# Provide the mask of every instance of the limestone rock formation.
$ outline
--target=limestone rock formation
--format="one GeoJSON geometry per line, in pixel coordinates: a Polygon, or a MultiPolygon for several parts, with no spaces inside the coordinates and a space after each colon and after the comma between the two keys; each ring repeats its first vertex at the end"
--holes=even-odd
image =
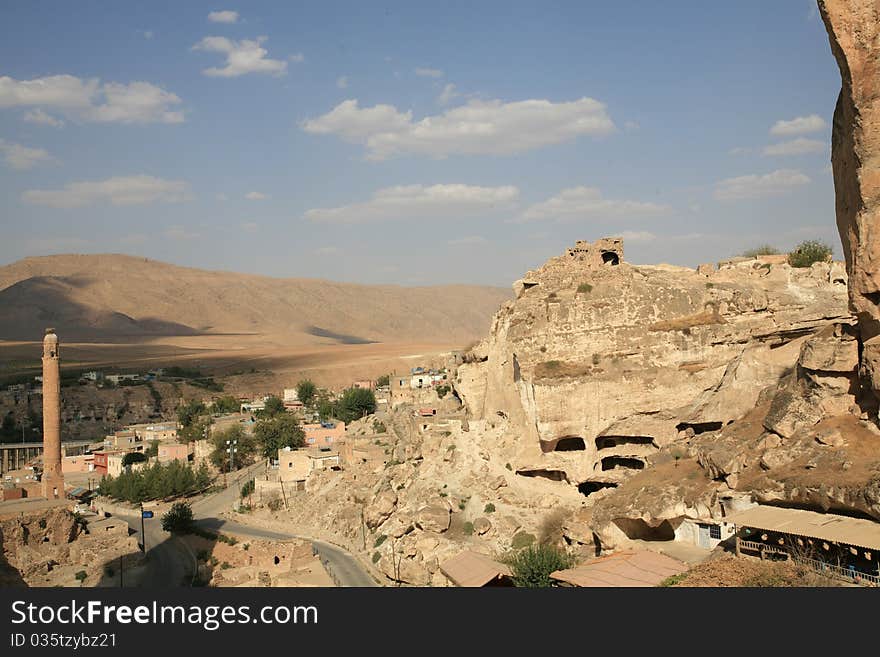
{"type": "Polygon", "coordinates": [[[849,280],[849,293],[852,310],[857,314],[859,331],[863,345],[862,365],[875,395],[880,395],[880,232],[880,105],[880,3],[876,0],[818,0],[819,8],[829,36],[831,48],[840,69],[842,84],[834,114],[832,137],[832,165],[835,184],[837,225],[842,242],[849,280]]]}
{"type": "Polygon", "coordinates": [[[622,242],[604,239],[592,245],[582,242],[515,283],[516,299],[504,305],[494,319],[490,335],[474,349],[456,374],[455,387],[474,419],[506,423],[516,435],[508,448],[496,444],[494,454],[510,461],[516,475],[568,484],[587,496],[612,489],[648,465],[653,456],[676,441],[721,428],[754,408],[763,389],[777,385],[793,372],[807,338],[823,330],[831,332],[825,341],[810,342],[809,353],[802,355],[817,389],[831,388],[840,395],[823,394],[823,400],[833,399],[835,411],[854,404],[848,388],[858,346],[843,326],[851,323],[844,280],[834,263],[818,263],[804,270],[767,259],[739,259],[710,271],[668,266],[632,266],[622,261],[622,242]]]}

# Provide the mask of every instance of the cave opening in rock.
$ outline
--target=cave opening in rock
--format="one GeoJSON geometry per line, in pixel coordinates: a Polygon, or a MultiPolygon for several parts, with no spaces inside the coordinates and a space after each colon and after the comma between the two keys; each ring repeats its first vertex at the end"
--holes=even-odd
{"type": "Polygon", "coordinates": [[[578,485],[578,491],[585,496],[587,496],[606,488],[615,488],[619,485],[613,482],[591,481],[585,481],[578,485]]]}
{"type": "Polygon", "coordinates": [[[603,263],[613,265],[611,266],[619,265],[620,261],[619,255],[617,253],[610,251],[603,251],[601,255],[603,263]]]}
{"type": "Polygon", "coordinates": [[[555,451],[559,452],[564,451],[584,451],[586,447],[584,439],[578,436],[565,436],[554,440],[541,441],[541,446],[544,453],[555,451]]]}
{"type": "Polygon", "coordinates": [[[631,540],[657,541],[671,541],[675,539],[675,533],[674,528],[669,520],[664,520],[656,525],[652,525],[640,518],[618,518],[614,520],[615,525],[631,540]]]}
{"type": "Polygon", "coordinates": [[[606,436],[600,436],[595,439],[597,449],[604,449],[616,447],[623,445],[653,445],[654,441],[652,437],[648,436],[615,436],[610,435],[606,436]]]}
{"type": "Polygon", "coordinates": [[[538,477],[548,479],[552,481],[569,481],[566,474],[563,470],[547,469],[526,469],[524,470],[517,470],[515,474],[526,477],[538,477]]]}
{"type": "Polygon", "coordinates": [[[604,471],[620,468],[641,470],[645,467],[645,463],[641,459],[629,457],[615,456],[609,456],[611,457],[606,457],[601,460],[601,469],[604,471]]]}
{"type": "Polygon", "coordinates": [[[676,425],[676,430],[680,432],[689,429],[693,430],[694,435],[698,435],[702,433],[716,431],[720,430],[723,426],[723,422],[714,422],[692,423],[683,422],[676,425]]]}

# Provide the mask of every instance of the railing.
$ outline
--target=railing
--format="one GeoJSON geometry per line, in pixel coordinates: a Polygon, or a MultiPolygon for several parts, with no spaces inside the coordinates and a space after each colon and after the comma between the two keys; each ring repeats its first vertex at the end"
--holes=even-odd
{"type": "Polygon", "coordinates": [[[812,568],[822,573],[829,573],[860,584],[875,586],[880,586],[880,576],[864,573],[828,563],[823,561],[801,556],[791,556],[794,561],[812,568]]]}
{"type": "Polygon", "coordinates": [[[748,549],[760,552],[783,554],[788,555],[788,552],[783,549],[760,542],[739,539],[738,543],[741,549],[748,549]]]}

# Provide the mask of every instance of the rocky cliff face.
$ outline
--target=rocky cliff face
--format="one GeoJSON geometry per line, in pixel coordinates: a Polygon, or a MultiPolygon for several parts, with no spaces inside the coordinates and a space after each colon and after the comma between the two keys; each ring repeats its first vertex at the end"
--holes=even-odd
{"type": "MultiPolygon", "coordinates": [[[[510,454],[517,474],[567,482],[587,495],[617,485],[646,466],[653,455],[674,442],[725,426],[753,409],[763,388],[777,385],[794,370],[806,338],[839,322],[850,322],[844,272],[840,263],[818,264],[808,269],[795,269],[784,263],[754,259],[696,270],[665,266],[648,267],[572,256],[592,249],[605,252],[605,243],[579,246],[533,271],[513,286],[519,298],[504,305],[496,316],[489,337],[475,348],[470,361],[459,368],[455,386],[474,418],[507,417],[519,435],[510,454]]],[[[839,353],[840,366],[855,370],[853,349],[839,353]]],[[[813,359],[835,359],[835,353],[814,354],[813,359]]],[[[836,400],[847,407],[855,402],[851,396],[836,400]]]]}
{"type": "Polygon", "coordinates": [[[862,367],[876,396],[880,394],[880,235],[878,225],[880,221],[880,3],[876,0],[819,0],[819,8],[827,29],[832,51],[840,69],[842,85],[835,110],[832,137],[832,163],[835,185],[837,222],[849,275],[850,304],[858,319],[859,331],[863,344],[862,367]]]}

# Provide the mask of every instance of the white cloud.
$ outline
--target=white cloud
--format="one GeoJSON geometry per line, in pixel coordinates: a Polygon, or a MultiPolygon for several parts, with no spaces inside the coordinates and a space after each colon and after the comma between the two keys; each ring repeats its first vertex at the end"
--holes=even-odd
{"type": "Polygon", "coordinates": [[[57,162],[56,158],[49,154],[46,150],[37,148],[30,148],[19,144],[8,142],[0,139],[0,153],[2,153],[7,166],[17,170],[28,170],[40,164],[57,162]]]}
{"type": "Polygon", "coordinates": [[[828,152],[828,145],[823,141],[799,137],[792,140],[769,145],[763,149],[764,156],[788,156],[828,152]]]}
{"type": "Polygon", "coordinates": [[[243,222],[241,225],[242,230],[248,233],[255,233],[259,228],[259,224],[255,222],[243,222]]]}
{"type": "Polygon", "coordinates": [[[29,110],[24,114],[23,119],[26,122],[36,124],[46,125],[57,128],[60,128],[64,126],[64,121],[56,118],[39,109],[34,110],[29,110]]]}
{"type": "Polygon", "coordinates": [[[184,226],[180,225],[174,225],[163,231],[166,238],[177,241],[186,241],[198,238],[201,234],[191,231],[184,226]]]}
{"type": "Polygon", "coordinates": [[[653,241],[658,237],[654,234],[647,231],[634,231],[627,230],[617,234],[626,241],[635,242],[644,242],[653,241]]]}
{"type": "Polygon", "coordinates": [[[153,31],[147,30],[139,30],[138,32],[142,35],[144,39],[148,40],[152,39],[154,35],[153,31]]]}
{"type": "Polygon", "coordinates": [[[302,63],[305,59],[304,53],[296,53],[288,56],[288,60],[295,63],[302,63]]]}
{"type": "Polygon", "coordinates": [[[222,53],[226,55],[226,66],[222,68],[213,67],[202,70],[203,74],[213,77],[236,77],[250,73],[264,73],[278,76],[286,74],[287,62],[268,58],[268,51],[260,45],[267,41],[267,36],[260,36],[253,40],[234,41],[225,37],[215,36],[207,36],[193,46],[191,50],[222,53]]]}
{"type": "Polygon", "coordinates": [[[564,189],[555,196],[527,208],[516,221],[522,222],[548,220],[567,221],[582,219],[600,219],[616,217],[653,216],[668,213],[671,208],[656,203],[627,200],[604,199],[599,188],[579,186],[572,188],[564,189]]]}
{"type": "MultiPolygon", "coordinates": [[[[126,84],[112,82],[102,83],[96,78],[86,80],[69,75],[57,75],[29,80],[16,80],[7,76],[0,77],[0,108],[20,107],[50,108],[72,119],[87,122],[152,123],[179,123],[184,121],[183,112],[171,109],[182,101],[178,96],[149,83],[137,81],[126,84]]],[[[33,114],[30,120],[46,122],[44,113],[33,114]]]]}
{"type": "Polygon", "coordinates": [[[734,155],[741,155],[750,154],[753,149],[748,147],[734,147],[729,150],[727,154],[734,155]]]}
{"type": "Polygon", "coordinates": [[[70,182],[61,189],[49,190],[27,190],[22,195],[22,200],[27,203],[58,208],[70,208],[83,207],[103,203],[109,203],[113,205],[132,205],[159,202],[175,203],[192,199],[188,182],[176,180],[167,180],[147,175],[137,175],[125,177],[115,177],[100,181],[70,182]]]}
{"type": "Polygon", "coordinates": [[[342,89],[344,89],[348,87],[348,77],[346,76],[342,76],[338,78],[337,77],[336,84],[337,88],[342,89]]]}
{"type": "Polygon", "coordinates": [[[444,76],[444,72],[442,70],[431,68],[416,68],[415,71],[416,75],[423,77],[439,78],[444,76]]]}
{"type": "Polygon", "coordinates": [[[486,244],[488,241],[483,236],[466,236],[459,238],[450,240],[446,243],[451,246],[465,246],[486,244]]]}
{"type": "Polygon", "coordinates": [[[255,191],[251,191],[244,195],[247,200],[264,200],[268,198],[267,194],[255,191]]]}
{"type": "Polygon", "coordinates": [[[800,171],[789,169],[780,169],[764,175],[752,174],[721,180],[715,184],[714,198],[718,200],[736,200],[780,195],[811,182],[810,178],[800,171]]]}
{"type": "Polygon", "coordinates": [[[805,117],[799,117],[789,120],[779,120],[770,128],[770,134],[777,136],[791,136],[810,133],[820,131],[826,128],[826,122],[819,115],[813,114],[805,117]]]}
{"type": "Polygon", "coordinates": [[[456,184],[439,184],[428,186],[418,184],[385,188],[375,192],[370,200],[341,207],[312,209],[305,213],[305,218],[317,223],[348,224],[375,222],[390,220],[419,220],[433,218],[452,219],[484,215],[494,211],[511,207],[519,197],[519,190],[514,186],[485,187],[456,184]]]}
{"type": "Polygon", "coordinates": [[[448,105],[453,100],[461,95],[456,89],[456,85],[452,83],[447,83],[444,87],[437,100],[440,105],[448,105]]]}
{"type": "Polygon", "coordinates": [[[469,103],[414,122],[411,112],[402,113],[390,105],[379,105],[361,109],[357,100],[345,100],[324,116],[303,122],[302,127],[306,132],[317,134],[334,134],[346,140],[366,145],[368,159],[379,160],[402,154],[420,154],[440,158],[454,154],[486,154],[509,155],[575,139],[580,136],[599,136],[612,133],[614,125],[602,103],[586,97],[575,101],[556,103],[546,100],[530,100],[508,103],[474,100],[469,103]]]}
{"type": "Polygon", "coordinates": [[[208,19],[210,22],[227,24],[233,24],[237,22],[239,18],[238,12],[229,10],[222,10],[220,11],[213,11],[208,14],[208,19]]]}

